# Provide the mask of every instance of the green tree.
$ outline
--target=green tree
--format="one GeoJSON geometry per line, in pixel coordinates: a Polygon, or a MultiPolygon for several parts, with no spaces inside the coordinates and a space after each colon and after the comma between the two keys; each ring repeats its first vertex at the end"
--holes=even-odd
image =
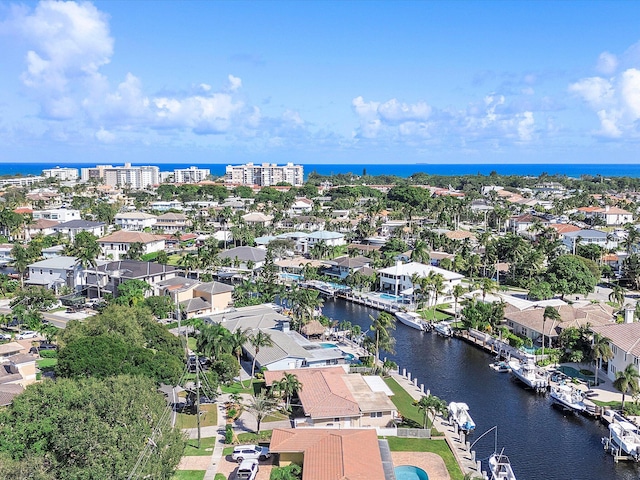
{"type": "Polygon", "coordinates": [[[285,398],[285,408],[288,410],[290,407],[291,398],[295,394],[301,390],[303,386],[295,374],[285,372],[281,380],[274,382],[273,388],[281,393],[285,398]]]}
{"type": "Polygon", "coordinates": [[[611,340],[597,333],[593,333],[591,348],[592,350],[592,355],[595,360],[595,385],[598,386],[598,375],[599,371],[602,367],[602,360],[608,361],[614,358],[614,356],[610,346],[611,340]]]}
{"type": "Polygon", "coordinates": [[[151,285],[144,281],[136,279],[128,279],[118,285],[117,289],[118,291],[118,295],[115,300],[115,303],[121,305],[125,305],[133,307],[140,305],[145,302],[145,294],[152,289],[151,285]]]}
{"type": "Polygon", "coordinates": [[[550,320],[558,322],[561,321],[561,316],[557,309],[551,306],[546,306],[543,313],[542,346],[542,354],[544,357],[545,345],[545,338],[546,320],[550,320]]]}
{"type": "Polygon", "coordinates": [[[127,259],[134,260],[140,260],[145,251],[145,247],[144,243],[140,242],[134,242],[129,245],[127,252],[125,256],[127,259]]]}
{"type": "Polygon", "coordinates": [[[254,350],[254,354],[252,364],[251,377],[253,378],[255,374],[255,367],[257,360],[257,356],[261,348],[266,347],[273,347],[273,342],[270,334],[266,333],[261,330],[257,330],[256,332],[252,334],[249,338],[249,342],[254,350]]]}
{"type": "Polygon", "coordinates": [[[76,258],[78,264],[82,266],[83,269],[94,268],[96,279],[97,295],[100,299],[100,287],[99,272],[97,266],[97,258],[102,254],[101,249],[97,241],[97,237],[91,233],[83,231],[78,233],[74,238],[73,243],[70,248],[70,254],[76,258]]]}
{"type": "MultiPolygon", "coordinates": [[[[250,336],[250,329],[248,328],[245,329],[237,328],[234,332],[233,331],[228,339],[229,345],[231,351],[236,357],[239,365],[241,365],[241,358],[243,350],[244,345],[248,343],[250,336]]],[[[244,389],[244,384],[241,378],[241,384],[244,389]]]]}
{"type": "Polygon", "coordinates": [[[24,275],[28,268],[30,261],[29,257],[25,248],[21,245],[16,243],[12,248],[10,254],[13,259],[12,265],[20,275],[20,281],[21,285],[24,285],[24,275]]]}
{"type": "Polygon", "coordinates": [[[437,414],[444,414],[447,410],[447,405],[445,401],[434,395],[429,395],[427,396],[423,396],[416,404],[419,410],[424,412],[423,428],[430,428],[437,414]],[[431,415],[431,424],[429,421],[431,415]]]}
{"type": "Polygon", "coordinates": [[[581,259],[572,255],[561,255],[550,264],[545,276],[553,291],[560,294],[562,299],[566,294],[573,294],[577,293],[586,295],[593,291],[598,279],[593,274],[581,259]]]}
{"type": "Polygon", "coordinates": [[[624,370],[616,372],[616,377],[613,383],[613,385],[618,391],[622,393],[622,404],[621,409],[624,410],[625,395],[628,393],[634,395],[640,392],[640,386],[639,382],[640,378],[640,374],[637,369],[633,364],[629,364],[624,370]]]}
{"type": "Polygon", "coordinates": [[[372,322],[371,327],[371,331],[373,332],[375,341],[375,353],[377,364],[380,360],[379,354],[381,349],[393,354],[394,353],[395,339],[391,334],[391,330],[395,330],[396,326],[395,317],[386,312],[380,312],[377,317],[369,316],[372,322]]]}
{"type": "Polygon", "coordinates": [[[261,424],[265,417],[266,417],[276,409],[277,405],[276,400],[264,391],[262,391],[252,396],[244,406],[249,413],[255,417],[257,424],[256,433],[260,431],[261,424]]]}

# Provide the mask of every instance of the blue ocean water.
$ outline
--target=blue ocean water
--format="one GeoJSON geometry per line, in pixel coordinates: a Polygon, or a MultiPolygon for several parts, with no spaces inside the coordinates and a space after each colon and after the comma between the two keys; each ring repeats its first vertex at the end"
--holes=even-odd
{"type": "MultiPolygon", "coordinates": [[[[356,175],[362,175],[365,170],[367,175],[393,175],[401,177],[407,177],[415,173],[422,172],[427,174],[451,176],[460,175],[488,175],[493,171],[502,175],[538,176],[544,173],[551,175],[561,175],[578,178],[583,175],[610,177],[626,176],[631,177],[640,177],[640,164],[392,164],[303,164],[305,176],[314,171],[322,175],[343,174],[352,173],[356,175]]],[[[0,175],[40,175],[43,169],[53,168],[60,165],[49,163],[14,163],[10,164],[0,164],[0,175]]],[[[192,164],[202,168],[209,168],[214,176],[224,175],[226,164],[192,164]]],[[[172,171],[176,168],[185,168],[191,164],[175,163],[158,164],[161,171],[172,171]]],[[[81,164],[68,164],[63,166],[75,168],[94,167],[95,163],[85,163],[81,164]]],[[[135,165],[149,165],[149,163],[131,164],[135,165]]]]}

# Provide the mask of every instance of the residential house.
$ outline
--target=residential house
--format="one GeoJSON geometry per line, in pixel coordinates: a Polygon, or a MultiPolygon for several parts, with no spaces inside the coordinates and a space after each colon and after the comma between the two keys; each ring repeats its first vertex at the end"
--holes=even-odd
{"type": "Polygon", "coordinates": [[[347,244],[345,243],[345,235],[341,233],[321,230],[322,231],[315,231],[309,234],[307,238],[308,249],[312,248],[317,244],[323,241],[325,245],[329,247],[335,247],[347,244]]]}
{"type": "Polygon", "coordinates": [[[397,296],[401,294],[412,295],[414,286],[411,281],[412,276],[426,277],[430,274],[440,274],[444,279],[443,292],[439,295],[438,300],[441,303],[449,303],[454,301],[452,294],[453,288],[460,283],[464,276],[460,274],[437,267],[416,262],[404,263],[398,261],[395,266],[377,270],[380,277],[380,290],[383,292],[392,293],[397,296]]]}
{"type": "Polygon", "coordinates": [[[378,438],[374,429],[351,429],[343,430],[319,429],[273,429],[269,447],[271,452],[278,454],[279,466],[286,466],[294,463],[303,467],[302,480],[386,480],[378,438]]]}
{"type": "Polygon", "coordinates": [[[636,322],[619,324],[615,323],[591,327],[592,331],[601,335],[606,338],[610,339],[610,347],[614,357],[606,363],[606,373],[608,378],[612,381],[616,379],[616,372],[622,372],[629,365],[633,365],[640,370],[640,323],[636,322]]]}
{"type": "Polygon", "coordinates": [[[196,286],[193,291],[194,298],[199,297],[206,301],[210,306],[212,313],[216,313],[220,311],[226,310],[232,301],[232,293],[234,289],[232,286],[223,283],[212,281],[214,282],[201,283],[196,286]]]}
{"type": "Polygon", "coordinates": [[[307,214],[311,212],[313,208],[313,201],[304,197],[297,197],[294,202],[289,209],[288,212],[291,215],[300,215],[307,214]]]}
{"type": "Polygon", "coordinates": [[[617,207],[607,205],[603,207],[581,207],[577,209],[578,212],[584,214],[586,219],[597,218],[605,225],[610,226],[621,226],[633,222],[633,215],[632,213],[617,207]]]}
{"type": "Polygon", "coordinates": [[[333,260],[324,262],[331,267],[322,271],[323,274],[336,277],[343,279],[349,275],[358,271],[364,267],[369,267],[371,261],[368,257],[360,256],[355,257],[343,256],[333,260]]]}
{"type": "Polygon", "coordinates": [[[143,245],[143,254],[158,252],[165,249],[165,240],[163,236],[150,234],[143,232],[131,232],[120,230],[97,240],[102,250],[102,257],[117,260],[124,258],[132,244],[139,243],[143,245]]]}
{"type": "Polygon", "coordinates": [[[169,210],[183,210],[183,203],[177,200],[173,200],[171,201],[158,201],[150,202],[149,207],[151,210],[155,210],[161,212],[165,212],[169,210]]]}
{"type": "Polygon", "coordinates": [[[191,227],[192,223],[186,215],[178,213],[174,213],[170,212],[156,217],[155,229],[167,233],[185,232],[187,228],[191,227]]]}
{"type": "Polygon", "coordinates": [[[85,284],[84,279],[85,275],[83,267],[79,264],[77,258],[69,256],[58,256],[36,262],[28,265],[28,279],[24,282],[29,285],[35,285],[44,287],[58,291],[61,287],[66,286],[77,292],[85,284]]]}
{"type": "MultiPolygon", "coordinates": [[[[10,404],[16,396],[23,392],[26,387],[36,382],[37,378],[36,357],[30,354],[19,353],[6,356],[2,355],[0,359],[0,407],[6,406],[10,404]]],[[[0,346],[0,353],[4,347],[15,345],[22,346],[14,342],[0,346]]]]}
{"type": "Polygon", "coordinates": [[[303,412],[301,416],[294,418],[295,427],[371,428],[392,426],[398,415],[397,409],[388,396],[393,394],[379,377],[366,378],[359,374],[349,374],[343,367],[337,367],[300,369],[275,371],[271,370],[265,371],[265,382],[268,387],[283,377],[285,373],[294,373],[303,386],[298,393],[303,412]]]}
{"type": "Polygon", "coordinates": [[[519,216],[509,218],[509,227],[513,233],[516,233],[534,238],[535,234],[533,230],[536,226],[547,227],[551,224],[546,218],[540,216],[527,213],[519,216]]]}
{"type": "Polygon", "coordinates": [[[197,280],[180,276],[176,276],[156,283],[158,290],[160,296],[170,296],[174,303],[177,302],[182,302],[190,299],[194,297],[193,291],[196,286],[201,283],[197,280]]]}
{"type": "Polygon", "coordinates": [[[326,220],[320,217],[304,215],[301,215],[283,219],[280,223],[280,227],[286,229],[296,229],[308,231],[315,231],[324,230],[326,224],[326,220]]]}
{"type": "MultiPolygon", "coordinates": [[[[118,296],[118,285],[128,280],[140,280],[149,284],[151,289],[145,292],[145,296],[159,295],[162,290],[159,284],[164,281],[178,276],[181,271],[172,266],[155,263],[132,260],[121,260],[117,261],[112,261],[98,266],[97,270],[100,281],[101,294],[105,293],[109,293],[116,297],[118,296]]],[[[87,297],[94,298],[97,294],[97,287],[94,268],[87,271],[87,297]]]]}
{"type": "Polygon", "coordinates": [[[156,224],[157,216],[147,213],[134,211],[134,212],[119,213],[114,217],[115,225],[126,231],[142,231],[147,228],[151,228],[156,224]]]}
{"type": "Polygon", "coordinates": [[[243,270],[257,270],[263,266],[266,256],[266,250],[264,249],[246,246],[240,246],[242,247],[237,247],[218,253],[218,257],[222,260],[226,259],[230,259],[235,268],[243,270]]]}
{"type": "Polygon", "coordinates": [[[404,220],[391,220],[384,222],[381,226],[380,231],[380,235],[384,237],[388,237],[392,235],[396,230],[402,230],[408,225],[408,221],[404,220]]]}
{"type": "Polygon", "coordinates": [[[572,231],[564,233],[562,241],[569,252],[575,253],[577,245],[582,245],[595,244],[599,246],[603,249],[608,249],[617,247],[617,242],[613,241],[607,233],[599,230],[582,229],[580,230],[572,231]]]}
{"type": "Polygon", "coordinates": [[[92,234],[98,238],[102,237],[104,231],[105,223],[101,222],[96,222],[79,219],[77,220],[73,220],[61,223],[53,227],[54,232],[66,235],[72,243],[77,234],[81,232],[87,232],[92,234]]]}
{"type": "Polygon", "coordinates": [[[37,235],[42,235],[46,236],[51,235],[55,233],[54,228],[60,224],[60,222],[53,220],[42,219],[38,219],[31,224],[27,224],[26,229],[26,234],[27,238],[32,238],[37,235]]]}
{"type": "Polygon", "coordinates": [[[32,214],[34,220],[45,219],[50,220],[54,220],[60,222],[66,222],[81,219],[80,211],[75,209],[60,208],[60,209],[39,210],[34,210],[32,214]]]}
{"type": "Polygon", "coordinates": [[[11,256],[11,251],[14,245],[12,244],[0,244],[0,263],[3,264],[13,261],[13,259],[11,256]]]}
{"type": "Polygon", "coordinates": [[[264,214],[260,212],[252,212],[242,216],[242,219],[249,225],[260,225],[265,227],[272,225],[273,216],[264,214]]]}

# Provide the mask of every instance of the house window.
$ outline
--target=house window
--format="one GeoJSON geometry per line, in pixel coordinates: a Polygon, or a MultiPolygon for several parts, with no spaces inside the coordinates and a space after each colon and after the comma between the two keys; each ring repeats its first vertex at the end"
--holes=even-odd
{"type": "Polygon", "coordinates": [[[383,413],[381,412],[371,412],[370,415],[371,418],[381,418],[383,415],[383,413]]]}
{"type": "Polygon", "coordinates": [[[340,418],[338,417],[336,418],[334,418],[334,422],[338,423],[340,422],[340,418]]]}
{"type": "Polygon", "coordinates": [[[612,345],[611,348],[613,354],[616,355],[617,353],[617,347],[614,345],[612,345]]]}

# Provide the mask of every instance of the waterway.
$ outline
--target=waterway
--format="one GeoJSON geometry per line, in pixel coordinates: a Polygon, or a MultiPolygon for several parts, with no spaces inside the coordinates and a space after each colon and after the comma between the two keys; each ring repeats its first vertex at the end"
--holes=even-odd
{"type": "MultiPolygon", "coordinates": [[[[504,454],[509,457],[518,480],[630,480],[640,478],[640,465],[629,462],[614,463],[612,457],[602,449],[601,438],[609,435],[606,426],[590,418],[564,413],[552,406],[548,396],[527,391],[507,373],[498,373],[488,367],[493,358],[485,352],[458,339],[445,339],[433,333],[422,333],[398,323],[394,335],[396,339],[395,353],[385,355],[408,371],[433,394],[447,401],[462,401],[469,405],[471,414],[477,425],[476,432],[469,438],[471,442],[494,425],[498,425],[498,450],[504,448],[504,454]]],[[[377,315],[379,311],[337,299],[325,301],[322,313],[336,320],[348,320],[366,331],[372,323],[368,315],[377,315]]],[[[494,436],[490,433],[474,446],[478,459],[486,459],[494,450],[494,436]]]]}

